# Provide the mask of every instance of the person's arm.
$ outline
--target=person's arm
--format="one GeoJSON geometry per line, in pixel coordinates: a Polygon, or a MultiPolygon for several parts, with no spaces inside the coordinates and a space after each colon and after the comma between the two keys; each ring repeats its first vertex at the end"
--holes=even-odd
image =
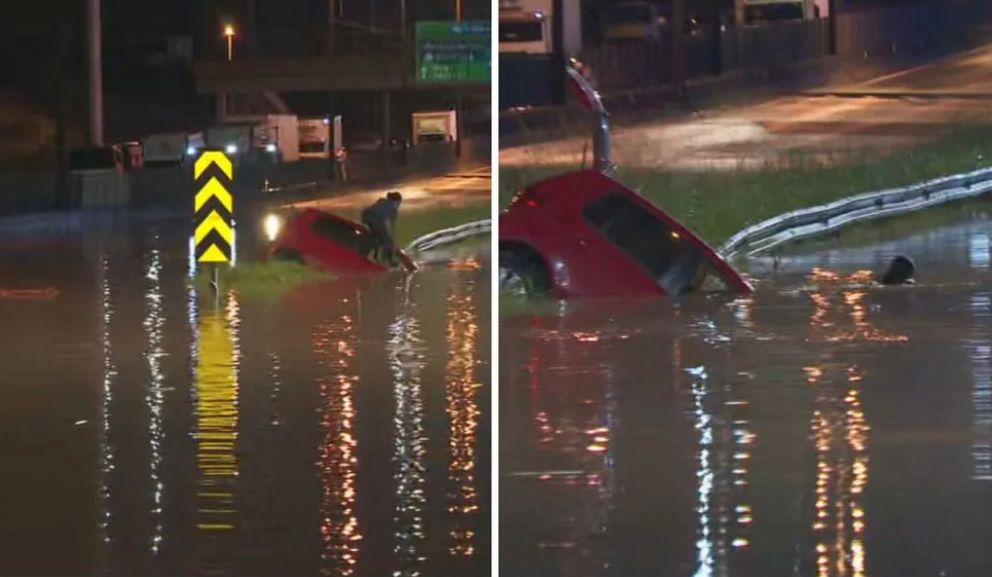
{"type": "Polygon", "coordinates": [[[407,255],[400,249],[396,248],[395,252],[397,256],[400,260],[408,272],[413,272],[419,269],[418,268],[411,258],[407,255]]]}

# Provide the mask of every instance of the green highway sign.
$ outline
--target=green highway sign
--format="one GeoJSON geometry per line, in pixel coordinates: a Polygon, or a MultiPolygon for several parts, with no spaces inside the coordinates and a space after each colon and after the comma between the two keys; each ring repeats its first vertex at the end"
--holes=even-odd
{"type": "Polygon", "coordinates": [[[491,23],[487,21],[424,21],[416,23],[416,33],[417,81],[427,83],[487,83],[491,81],[491,23]]]}

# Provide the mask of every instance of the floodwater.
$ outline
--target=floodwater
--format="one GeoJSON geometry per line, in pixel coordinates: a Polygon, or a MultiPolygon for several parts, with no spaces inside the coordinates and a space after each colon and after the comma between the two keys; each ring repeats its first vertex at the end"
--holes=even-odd
{"type": "Polygon", "coordinates": [[[0,289],[55,287],[58,296],[0,298],[0,463],[0,575],[484,575],[490,571],[490,477],[489,424],[490,300],[488,255],[426,267],[407,284],[399,273],[299,287],[277,298],[259,299],[225,288],[217,299],[188,288],[188,225],[184,222],[134,222],[61,235],[0,236],[0,289]]]}
{"type": "Polygon", "coordinates": [[[672,302],[573,302],[555,312],[502,318],[500,337],[500,569],[504,575],[583,576],[893,576],[984,576],[992,571],[992,375],[992,221],[974,219],[863,249],[827,249],[782,260],[776,272],[763,260],[750,266],[758,289],[751,299],[701,298],[672,302]],[[876,287],[865,284],[866,271],[880,269],[898,252],[915,258],[920,284],[914,287],[876,287]]]}

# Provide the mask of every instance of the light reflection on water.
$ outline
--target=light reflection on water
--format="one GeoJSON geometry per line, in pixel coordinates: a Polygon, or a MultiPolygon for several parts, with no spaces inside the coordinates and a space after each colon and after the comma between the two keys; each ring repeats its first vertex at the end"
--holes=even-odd
{"type": "Polygon", "coordinates": [[[227,295],[226,310],[200,310],[197,340],[199,345],[196,378],[196,403],[197,423],[194,435],[197,445],[197,514],[196,525],[205,544],[203,566],[208,573],[226,573],[235,558],[231,551],[238,526],[236,486],[239,469],[239,461],[237,453],[239,398],[238,364],[239,358],[237,329],[239,309],[236,294],[232,292],[227,295]]]}
{"type": "MultiPolygon", "coordinates": [[[[164,378],[161,361],[165,354],[162,345],[164,321],[162,301],[163,297],[160,276],[162,272],[161,254],[158,248],[149,250],[146,271],[146,316],[143,324],[146,332],[147,348],[144,355],[148,366],[148,379],[146,387],[146,402],[149,413],[149,433],[150,477],[152,488],[152,498],[151,515],[153,522],[151,541],[151,551],[154,556],[158,553],[162,538],[162,503],[164,488],[160,472],[162,465],[163,424],[164,378]]],[[[158,238],[154,237],[153,244],[158,245],[158,238]]]]}
{"type": "Polygon", "coordinates": [[[114,456],[110,437],[111,433],[112,410],[116,373],[111,332],[111,327],[114,320],[114,307],[111,295],[109,256],[101,253],[99,262],[100,330],[100,340],[103,356],[103,379],[99,444],[100,448],[100,532],[103,545],[102,558],[105,565],[110,554],[109,545],[111,538],[111,506],[110,502],[111,478],[114,468],[114,456]]]}
{"type": "Polygon", "coordinates": [[[449,422],[449,438],[450,458],[448,470],[449,483],[448,510],[454,520],[447,552],[453,556],[471,556],[475,553],[476,539],[474,525],[480,508],[478,488],[476,478],[476,444],[480,419],[477,396],[482,385],[476,380],[476,345],[479,330],[474,303],[475,296],[473,288],[469,285],[458,289],[448,297],[447,330],[448,356],[447,369],[447,411],[449,422]]]}
{"type": "Polygon", "coordinates": [[[490,479],[478,466],[478,437],[488,418],[479,402],[488,391],[488,318],[483,318],[475,300],[488,290],[489,272],[476,259],[450,267],[427,267],[414,277],[406,306],[395,276],[295,289],[275,299],[252,300],[226,288],[215,298],[185,281],[195,273],[195,263],[187,263],[186,234],[126,228],[79,241],[69,237],[34,251],[29,268],[19,252],[6,252],[0,238],[0,270],[23,286],[56,286],[60,297],[31,307],[32,322],[13,304],[0,300],[0,318],[17,320],[23,344],[0,360],[0,394],[17,409],[18,429],[3,429],[5,444],[20,464],[14,475],[0,475],[0,494],[26,504],[10,510],[1,496],[0,531],[15,538],[0,544],[0,574],[170,574],[487,575],[489,534],[488,505],[481,496],[490,479]],[[23,351],[34,351],[31,366],[19,361],[23,351]],[[386,446],[394,458],[380,459],[376,447],[386,446]],[[51,493],[51,478],[58,477],[59,492],[51,493]],[[28,537],[45,533],[59,542],[28,537]]]}
{"type": "Polygon", "coordinates": [[[987,486],[992,418],[988,241],[991,224],[979,222],[937,230],[862,250],[832,250],[784,259],[780,272],[764,280],[754,297],[731,301],[686,299],[681,304],[610,301],[568,304],[555,313],[503,318],[501,328],[501,569],[509,574],[726,576],[785,575],[824,576],[983,574],[991,564],[992,514],[976,513],[992,506],[987,486]],[[587,444],[581,454],[564,443],[570,424],[607,411],[606,374],[617,385],[610,427],[587,426],[608,442],[587,444]],[[918,264],[918,287],[872,287],[872,275],[896,253],[910,254],[918,264]],[[568,486],[568,480],[599,474],[601,466],[580,457],[610,448],[617,489],[602,503],[600,492],[568,486]],[[587,519],[605,510],[609,511],[602,529],[587,519]]]}
{"type": "Polygon", "coordinates": [[[354,423],[356,418],[353,390],[358,380],[354,373],[355,351],[355,321],[352,313],[348,312],[330,322],[319,325],[313,339],[314,354],[326,373],[320,378],[321,422],[323,433],[317,465],[321,481],[321,533],[323,545],[321,574],[326,575],[352,575],[358,562],[360,543],[363,538],[355,510],[357,485],[357,442],[354,423]]]}
{"type": "Polygon", "coordinates": [[[395,550],[399,567],[393,574],[398,577],[415,577],[421,574],[421,566],[425,559],[422,549],[425,538],[424,511],[427,501],[425,482],[425,464],[426,442],[424,430],[424,410],[422,372],[427,364],[420,327],[414,305],[407,300],[403,306],[403,311],[389,327],[389,356],[393,377],[394,413],[394,454],[397,503],[395,509],[395,550]]]}

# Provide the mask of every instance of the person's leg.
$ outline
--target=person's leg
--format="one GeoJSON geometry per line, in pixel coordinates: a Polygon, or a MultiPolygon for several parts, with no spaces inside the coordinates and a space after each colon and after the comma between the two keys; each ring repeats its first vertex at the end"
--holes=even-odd
{"type": "Polygon", "coordinates": [[[377,260],[387,262],[391,261],[391,251],[388,231],[382,222],[374,220],[366,223],[376,240],[376,252],[377,260]]]}

